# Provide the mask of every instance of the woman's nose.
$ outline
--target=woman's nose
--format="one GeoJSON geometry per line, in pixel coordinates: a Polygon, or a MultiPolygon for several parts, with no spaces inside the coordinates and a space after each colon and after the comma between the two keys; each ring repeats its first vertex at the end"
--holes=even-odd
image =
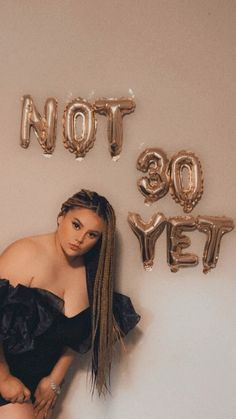
{"type": "Polygon", "coordinates": [[[79,237],[78,235],[76,239],[75,238],[76,242],[81,243],[82,243],[84,239],[84,235],[82,233],[79,237]]]}

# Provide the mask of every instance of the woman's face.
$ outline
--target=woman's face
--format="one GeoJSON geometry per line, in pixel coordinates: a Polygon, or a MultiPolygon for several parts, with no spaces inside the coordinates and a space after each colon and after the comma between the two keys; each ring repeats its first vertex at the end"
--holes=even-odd
{"type": "Polygon", "coordinates": [[[64,253],[69,257],[81,256],[89,251],[97,242],[101,236],[104,230],[105,225],[105,221],[93,211],[86,208],[75,208],[70,210],[65,214],[58,217],[58,228],[56,233],[61,247],[64,253]]]}

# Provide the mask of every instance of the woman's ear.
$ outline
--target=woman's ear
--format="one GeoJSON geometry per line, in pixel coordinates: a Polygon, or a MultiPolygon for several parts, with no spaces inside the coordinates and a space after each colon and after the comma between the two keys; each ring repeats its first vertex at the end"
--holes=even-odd
{"type": "Polygon", "coordinates": [[[61,222],[63,217],[64,217],[64,214],[60,214],[62,215],[58,215],[57,220],[57,226],[59,226],[61,222]]]}

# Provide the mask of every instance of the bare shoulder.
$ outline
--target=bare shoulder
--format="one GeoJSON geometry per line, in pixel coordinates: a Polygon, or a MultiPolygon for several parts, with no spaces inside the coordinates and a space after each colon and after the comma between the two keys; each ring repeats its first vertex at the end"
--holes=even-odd
{"type": "Polygon", "coordinates": [[[4,250],[0,256],[0,278],[4,278],[9,279],[12,284],[15,285],[20,282],[26,285],[28,285],[30,281],[30,268],[34,260],[36,261],[40,258],[40,254],[43,252],[44,242],[43,236],[33,236],[20,239],[16,241],[11,244],[4,250]]]}

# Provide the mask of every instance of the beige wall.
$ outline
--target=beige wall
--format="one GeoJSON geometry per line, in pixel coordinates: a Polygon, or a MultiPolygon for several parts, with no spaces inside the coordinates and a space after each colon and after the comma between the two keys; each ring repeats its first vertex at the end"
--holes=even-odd
{"type": "MultiPolygon", "coordinates": [[[[136,170],[136,161],[141,151],[150,146],[162,147],[169,156],[182,149],[190,149],[198,155],[203,165],[206,192],[192,214],[227,215],[235,218],[235,152],[236,124],[235,119],[236,1],[210,0],[85,1],[0,0],[1,103],[0,177],[1,181],[1,249],[18,237],[52,231],[60,204],[67,196],[83,187],[95,190],[109,197],[117,212],[119,237],[118,290],[131,296],[136,309],[142,316],[139,328],[127,337],[127,353],[121,356],[119,368],[115,364],[112,376],[113,394],[106,402],[95,398],[92,403],[86,383],[86,356],[79,358],[76,371],[70,373],[74,377],[64,401],[60,407],[59,419],[129,419],[133,416],[137,419],[235,419],[236,353],[236,296],[235,231],[223,237],[218,267],[206,276],[202,272],[201,261],[196,268],[182,270],[176,274],[171,273],[166,261],[166,239],[164,233],[157,242],[155,266],[152,272],[144,272],[141,264],[138,243],[126,221],[128,211],[139,212],[146,220],[154,211],[163,211],[167,216],[182,215],[182,210],[168,195],[150,208],[145,206],[135,184],[140,174],[136,170]],[[105,117],[99,117],[97,139],[94,147],[80,163],[63,147],[61,117],[67,101],[77,96],[88,98],[129,96],[129,88],[134,92],[137,106],[135,113],[124,118],[124,145],[120,160],[115,163],[111,160],[107,147],[105,117]],[[32,95],[41,112],[47,96],[55,96],[59,103],[59,117],[56,149],[51,159],[44,158],[37,142],[33,139],[29,150],[23,150],[19,144],[21,106],[20,97],[28,93],[32,95]]],[[[191,233],[193,251],[201,257],[205,239],[203,234],[191,233]]]]}

